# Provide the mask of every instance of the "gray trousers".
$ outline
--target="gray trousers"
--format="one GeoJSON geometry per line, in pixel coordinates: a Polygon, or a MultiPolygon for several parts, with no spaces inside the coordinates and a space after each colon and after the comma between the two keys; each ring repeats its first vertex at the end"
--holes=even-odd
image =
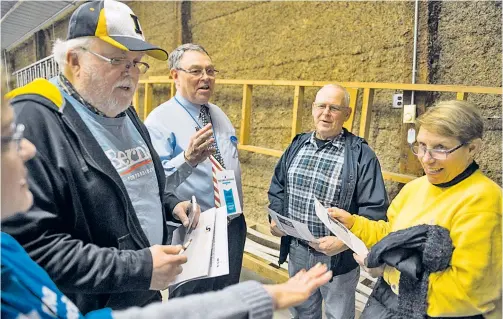
{"type": "MultiPolygon", "coordinates": [[[[355,315],[355,292],[359,277],[360,268],[358,267],[353,270],[345,274],[334,277],[332,281],[322,286],[311,295],[308,300],[300,305],[290,309],[294,318],[305,319],[322,319],[322,302],[325,301],[325,313],[327,319],[354,319],[355,315]]],[[[308,270],[319,262],[323,263],[330,267],[330,257],[318,252],[312,248],[301,245],[295,240],[292,240],[290,247],[288,268],[290,277],[293,277],[296,273],[302,269],[308,270]]]]}

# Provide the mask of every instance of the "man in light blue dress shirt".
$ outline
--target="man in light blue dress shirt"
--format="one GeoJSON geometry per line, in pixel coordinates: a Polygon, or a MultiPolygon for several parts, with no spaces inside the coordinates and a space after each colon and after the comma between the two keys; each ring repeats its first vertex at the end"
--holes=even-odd
{"type": "MultiPolygon", "coordinates": [[[[159,155],[167,176],[176,176],[177,181],[170,185],[180,199],[189,199],[195,195],[202,212],[215,206],[215,198],[212,174],[212,165],[208,157],[212,155],[225,169],[234,171],[240,202],[243,203],[241,175],[235,130],[229,119],[219,107],[208,102],[213,92],[217,70],[213,66],[211,59],[203,47],[193,44],[184,44],[173,51],[169,57],[170,74],[175,81],[177,92],[173,98],[157,107],[150,113],[145,122],[151,136],[154,147],[159,155]]],[[[243,214],[229,221],[228,230],[229,260],[229,275],[189,282],[170,292],[170,297],[184,296],[189,294],[221,289],[239,281],[246,235],[246,224],[243,214]]]]}

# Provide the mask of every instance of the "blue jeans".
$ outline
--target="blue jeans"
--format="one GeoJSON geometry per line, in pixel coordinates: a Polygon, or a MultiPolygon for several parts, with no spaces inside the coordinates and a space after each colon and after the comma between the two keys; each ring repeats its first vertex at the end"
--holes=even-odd
{"type": "MultiPolygon", "coordinates": [[[[295,318],[304,319],[322,319],[322,301],[325,300],[325,312],[327,319],[354,319],[355,315],[355,292],[359,277],[360,268],[358,267],[350,272],[334,277],[332,281],[322,286],[318,289],[309,297],[307,301],[289,310],[295,318]]],[[[312,248],[301,245],[294,239],[291,243],[290,247],[288,268],[290,277],[293,277],[296,273],[302,269],[308,270],[319,262],[324,263],[330,268],[330,257],[318,252],[312,248]]]]}

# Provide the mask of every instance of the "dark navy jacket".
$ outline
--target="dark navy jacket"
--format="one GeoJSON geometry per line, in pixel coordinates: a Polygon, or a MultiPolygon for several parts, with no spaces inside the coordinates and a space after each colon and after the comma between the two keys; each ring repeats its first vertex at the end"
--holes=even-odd
{"type": "MultiPolygon", "coordinates": [[[[378,159],[373,151],[364,140],[343,129],[345,138],[345,152],[344,165],[342,171],[342,184],[340,198],[341,208],[353,214],[357,214],[373,220],[385,220],[389,203],[378,159]]],[[[268,194],[270,204],[269,208],[281,214],[286,216],[287,212],[288,195],[286,191],[287,173],[290,166],[301,147],[310,137],[312,133],[304,133],[297,135],[281,157],[275,169],[268,194]]],[[[352,255],[353,251],[347,250],[331,258],[332,269],[334,276],[345,274],[358,266],[352,255]]],[[[279,264],[285,262],[289,252],[291,236],[283,236],[281,240],[279,264]]]]}

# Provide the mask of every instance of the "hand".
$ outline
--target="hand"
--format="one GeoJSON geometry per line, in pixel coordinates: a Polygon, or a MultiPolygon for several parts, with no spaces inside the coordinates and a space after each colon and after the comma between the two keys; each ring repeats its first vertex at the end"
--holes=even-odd
{"type": "Polygon", "coordinates": [[[374,268],[368,268],[365,263],[365,258],[366,260],[367,255],[363,256],[355,254],[353,254],[353,256],[356,261],[367,273],[374,278],[377,278],[383,276],[384,270],[385,265],[384,264],[378,267],[374,268]]]}
{"type": "Polygon", "coordinates": [[[277,237],[287,236],[286,235],[286,234],[281,231],[277,226],[277,225],[274,220],[271,219],[270,228],[270,230],[271,234],[277,237]]]}
{"type": "Polygon", "coordinates": [[[182,248],[180,245],[175,246],[163,245],[154,245],[149,248],[152,256],[153,264],[152,274],[150,286],[150,290],[161,290],[166,289],[176,276],[182,272],[182,268],[181,265],[187,262],[187,257],[184,255],[178,255],[182,248]]]}
{"type": "Polygon", "coordinates": [[[348,249],[348,247],[340,240],[334,236],[328,236],[319,238],[317,243],[315,242],[309,242],[309,246],[322,253],[328,256],[333,256],[338,254],[348,249]]]}
{"type": "Polygon", "coordinates": [[[325,284],[332,278],[332,271],[327,271],[327,265],[317,264],[308,271],[304,270],[299,271],[296,275],[283,284],[269,285],[264,285],[264,287],[272,297],[275,309],[282,309],[295,306],[307,300],[308,298],[316,289],[325,284]]]}
{"type": "MultiPolygon", "coordinates": [[[[192,203],[189,201],[185,201],[178,203],[173,210],[173,216],[177,219],[182,223],[185,228],[189,225],[189,220],[188,215],[193,212],[192,211],[192,203]]],[[[197,225],[199,220],[200,214],[201,212],[200,207],[197,203],[196,206],[196,211],[194,217],[193,223],[192,224],[192,228],[196,228],[197,225]]]]}
{"type": "Polygon", "coordinates": [[[346,228],[351,229],[353,226],[355,221],[355,217],[353,215],[346,211],[342,209],[334,207],[330,208],[328,208],[328,211],[331,217],[337,220],[343,224],[346,228]]]}
{"type": "Polygon", "coordinates": [[[216,151],[212,146],[214,141],[212,128],[212,124],[210,123],[198,131],[192,136],[190,138],[188,146],[184,153],[185,158],[192,167],[194,167],[205,160],[216,151]]]}

